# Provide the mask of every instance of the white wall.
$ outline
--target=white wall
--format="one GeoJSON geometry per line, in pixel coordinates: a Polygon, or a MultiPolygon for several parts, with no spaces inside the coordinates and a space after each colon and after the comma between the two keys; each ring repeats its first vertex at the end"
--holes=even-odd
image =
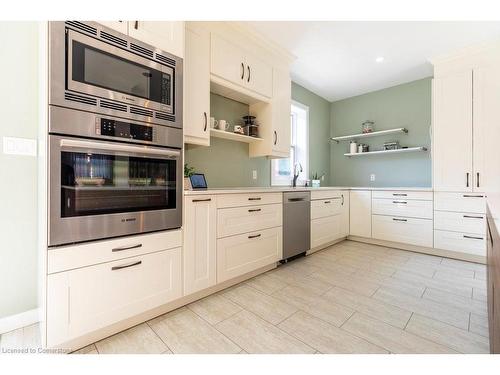
{"type": "MultiPolygon", "coordinates": [[[[28,311],[37,307],[37,269],[38,265],[37,246],[37,158],[30,156],[17,156],[4,154],[0,151],[0,318],[28,311]]],[[[37,139],[38,115],[38,24],[34,22],[0,22],[0,141],[4,136],[37,139]]]]}

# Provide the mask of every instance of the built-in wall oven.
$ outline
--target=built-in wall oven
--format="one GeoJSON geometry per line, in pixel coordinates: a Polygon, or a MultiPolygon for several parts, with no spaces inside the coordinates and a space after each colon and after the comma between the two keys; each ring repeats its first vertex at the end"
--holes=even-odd
{"type": "Polygon", "coordinates": [[[59,245],[181,227],[182,217],[182,131],[179,129],[126,120],[119,118],[52,106],[49,110],[49,246],[59,245]]]}
{"type": "Polygon", "coordinates": [[[182,59],[152,46],[148,45],[94,22],[65,21],[67,22],[49,22],[49,104],[116,116],[163,125],[182,128],[182,59]]]}

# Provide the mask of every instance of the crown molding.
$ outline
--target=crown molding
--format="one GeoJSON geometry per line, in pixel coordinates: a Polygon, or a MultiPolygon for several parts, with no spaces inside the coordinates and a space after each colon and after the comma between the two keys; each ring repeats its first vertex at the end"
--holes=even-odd
{"type": "Polygon", "coordinates": [[[491,52],[500,51],[500,39],[496,39],[493,41],[489,41],[481,43],[468,46],[447,54],[438,55],[427,60],[433,65],[439,65],[448,63],[453,62],[459,60],[470,58],[472,56],[491,53],[491,52]]]}

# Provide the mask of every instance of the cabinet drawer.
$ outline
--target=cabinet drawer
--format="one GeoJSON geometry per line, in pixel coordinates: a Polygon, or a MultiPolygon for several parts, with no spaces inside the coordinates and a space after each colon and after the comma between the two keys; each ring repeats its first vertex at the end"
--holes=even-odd
{"type": "Polygon", "coordinates": [[[486,214],[486,203],[484,194],[470,193],[458,193],[436,192],[434,195],[434,210],[475,213],[486,214]]]}
{"type": "Polygon", "coordinates": [[[341,237],[341,215],[335,215],[311,220],[311,249],[313,249],[322,246],[338,239],[341,237]]]}
{"type": "Polygon", "coordinates": [[[434,247],[440,249],[455,251],[476,255],[486,256],[486,241],[484,235],[472,234],[457,232],[434,230],[434,247]]]}
{"type": "Polygon", "coordinates": [[[433,192],[411,191],[382,191],[374,190],[372,194],[372,198],[390,199],[421,200],[426,200],[433,201],[433,192]]]}
{"type": "Polygon", "coordinates": [[[316,200],[311,202],[311,219],[315,219],[335,215],[341,214],[342,204],[342,199],[339,197],[332,198],[323,200],[316,200]]]}
{"type": "Polygon", "coordinates": [[[312,190],[311,193],[311,200],[321,200],[335,198],[341,198],[342,193],[343,194],[349,194],[349,192],[347,191],[331,190],[312,190]]]}
{"type": "Polygon", "coordinates": [[[421,246],[432,247],[433,243],[433,225],[432,220],[404,217],[398,217],[374,215],[372,217],[372,237],[376,239],[403,243],[421,246]]]}
{"type": "Polygon", "coordinates": [[[228,237],[217,240],[217,282],[219,283],[236,277],[273,263],[279,261],[282,257],[282,227],[278,227],[254,232],[246,234],[228,237]]]}
{"type": "Polygon", "coordinates": [[[256,193],[254,194],[227,194],[219,195],[217,199],[217,207],[220,208],[250,206],[258,205],[282,203],[282,193],[256,193]]]}
{"type": "Polygon", "coordinates": [[[218,238],[255,231],[257,230],[275,227],[282,226],[282,204],[271,204],[269,205],[265,205],[241,207],[231,208],[219,209],[217,215],[217,236],[218,238]]]}
{"type": "Polygon", "coordinates": [[[181,247],[155,253],[97,265],[49,275],[47,283],[47,339],[49,347],[63,343],[69,340],[136,315],[181,297],[182,293],[181,274],[181,247]]]}
{"type": "Polygon", "coordinates": [[[168,231],[143,235],[133,236],[110,240],[101,241],[78,245],[59,247],[48,250],[48,272],[49,274],[111,261],[173,248],[182,246],[182,230],[172,230],[168,231]]]}
{"type": "Polygon", "coordinates": [[[432,219],[433,215],[433,208],[432,201],[398,199],[372,199],[372,210],[373,214],[381,215],[398,216],[410,217],[428,219],[432,219]]]}
{"type": "Polygon", "coordinates": [[[434,229],[441,230],[459,232],[471,233],[484,235],[486,232],[486,219],[484,214],[478,214],[464,213],[441,211],[434,211],[434,229]]]}

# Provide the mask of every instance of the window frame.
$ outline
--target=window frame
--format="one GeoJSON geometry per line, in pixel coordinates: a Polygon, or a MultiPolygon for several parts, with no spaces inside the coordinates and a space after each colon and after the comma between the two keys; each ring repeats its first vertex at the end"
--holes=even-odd
{"type": "MultiPolygon", "coordinates": [[[[309,134],[310,128],[309,119],[309,106],[294,100],[291,100],[290,107],[290,123],[291,129],[290,136],[291,134],[290,147],[290,158],[292,154],[296,157],[297,153],[297,143],[293,142],[294,134],[296,135],[297,131],[296,118],[294,126],[293,117],[298,112],[293,112],[293,107],[297,107],[305,113],[306,126],[304,148],[305,158],[305,163],[301,163],[304,172],[302,172],[297,181],[297,185],[304,185],[308,179],[309,173],[309,134]]],[[[273,162],[280,159],[271,159],[270,175],[271,173],[271,186],[291,186],[293,177],[293,168],[295,164],[295,160],[291,160],[291,178],[286,180],[275,177],[273,166],[273,162]]]]}

